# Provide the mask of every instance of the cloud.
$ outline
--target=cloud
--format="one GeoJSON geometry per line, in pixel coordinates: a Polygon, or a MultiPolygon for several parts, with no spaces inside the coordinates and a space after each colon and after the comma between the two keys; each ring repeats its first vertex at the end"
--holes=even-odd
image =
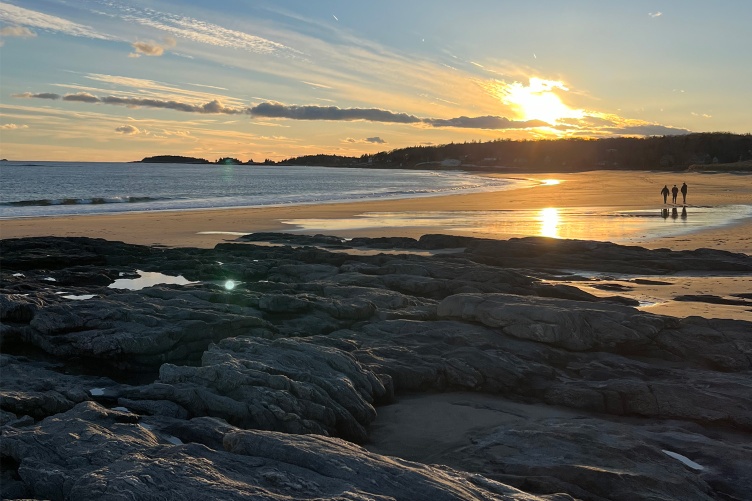
{"type": "Polygon", "coordinates": [[[283,118],[299,120],[353,121],[358,120],[392,123],[418,123],[423,120],[412,115],[373,108],[347,108],[312,106],[286,105],[279,103],[265,102],[247,110],[253,116],[271,118],[283,118]]]}
{"type": "Polygon", "coordinates": [[[371,137],[358,140],[354,138],[349,137],[343,140],[344,142],[349,143],[364,143],[381,144],[385,144],[388,142],[380,137],[376,136],[377,137],[371,137]]]}
{"type": "Polygon", "coordinates": [[[656,18],[662,16],[662,12],[659,11],[654,13],[649,13],[648,15],[652,18],[656,18]]]}
{"type": "MultiPolygon", "coordinates": [[[[194,104],[172,100],[132,97],[106,96],[101,97],[85,92],[63,95],[62,100],[67,101],[137,107],[168,109],[190,113],[207,114],[246,115],[256,118],[260,117],[274,119],[340,121],[364,121],[421,125],[439,128],[443,127],[496,130],[517,129],[529,129],[543,127],[551,127],[566,131],[574,131],[620,135],[678,135],[690,133],[687,129],[678,128],[637,121],[628,121],[614,115],[592,116],[586,115],[580,119],[572,118],[563,120],[556,126],[541,120],[529,120],[519,121],[500,116],[460,117],[446,119],[440,118],[423,118],[405,113],[399,113],[376,108],[340,108],[335,106],[287,105],[276,102],[264,102],[251,107],[235,107],[225,106],[218,98],[202,104],[194,104]]],[[[49,93],[35,93],[26,92],[13,97],[52,99],[59,99],[60,95],[49,93]]],[[[373,143],[386,143],[379,137],[370,137],[362,141],[373,143]]],[[[347,142],[353,142],[348,137],[347,142]]]]}
{"type": "Polygon", "coordinates": [[[25,129],[28,128],[28,125],[18,125],[14,123],[8,123],[10,124],[6,124],[0,125],[0,129],[5,130],[25,129]]]}
{"type": "Polygon", "coordinates": [[[126,135],[132,135],[139,134],[140,130],[136,127],[131,125],[122,125],[124,126],[120,126],[115,129],[116,131],[126,135]]]}
{"type": "Polygon", "coordinates": [[[23,37],[21,38],[35,37],[36,33],[26,27],[20,26],[7,26],[0,28],[0,36],[9,37],[23,37]]]}
{"type": "Polygon", "coordinates": [[[112,2],[111,7],[120,9],[122,13],[120,17],[126,22],[135,23],[153,28],[180,38],[210,45],[244,50],[255,53],[263,54],[282,53],[299,55],[299,51],[280,43],[240,31],[230,29],[211,23],[197,19],[158,11],[154,9],[140,9],[133,5],[119,5],[112,2]]]}
{"type": "Polygon", "coordinates": [[[477,117],[461,117],[448,119],[428,118],[421,118],[413,115],[374,108],[341,108],[333,106],[311,106],[285,105],[280,103],[266,102],[247,109],[248,114],[256,117],[279,118],[298,120],[354,121],[361,120],[385,123],[421,124],[427,124],[433,127],[444,127],[490,129],[518,129],[550,126],[546,122],[538,120],[514,121],[504,117],[489,116],[477,117]]]}
{"type": "Polygon", "coordinates": [[[154,99],[130,98],[111,96],[99,98],[100,103],[115,105],[122,105],[132,107],[146,107],[168,109],[179,111],[206,114],[242,114],[246,112],[245,109],[225,107],[220,101],[214,100],[201,105],[197,105],[169,100],[169,101],[154,99]]]}
{"type": "MultiPolygon", "coordinates": [[[[207,114],[243,114],[249,111],[246,109],[225,107],[219,100],[215,100],[199,105],[167,100],[110,96],[99,97],[85,92],[62,96],[63,101],[91,103],[99,103],[132,107],[146,107],[168,109],[187,112],[207,114]]],[[[41,93],[35,94],[28,92],[14,95],[14,97],[27,98],[59,99],[61,96],[50,93],[41,93]]]]}
{"type": "Polygon", "coordinates": [[[32,98],[47,99],[56,100],[61,98],[60,94],[50,93],[37,93],[25,92],[20,94],[13,94],[12,97],[19,98],[32,98]]]}
{"type": "Polygon", "coordinates": [[[551,126],[548,123],[540,120],[514,121],[504,117],[491,116],[473,117],[469,117],[461,116],[461,117],[449,119],[425,119],[424,122],[434,127],[447,127],[466,128],[489,129],[518,129],[551,126]]]}
{"type": "Polygon", "coordinates": [[[65,101],[83,102],[88,103],[93,103],[100,102],[99,98],[89,93],[82,92],[82,93],[64,95],[62,99],[65,101]]]}
{"type": "Polygon", "coordinates": [[[20,26],[7,26],[0,28],[0,47],[2,47],[4,43],[3,37],[12,37],[29,38],[37,36],[35,32],[26,27],[20,26]]]}
{"type": "Polygon", "coordinates": [[[327,85],[312,82],[303,80],[300,81],[305,84],[306,84],[315,88],[328,89],[332,89],[332,87],[327,85]]]}
{"type": "Polygon", "coordinates": [[[610,134],[625,135],[658,136],[671,135],[683,135],[692,133],[687,129],[678,128],[656,124],[644,124],[642,125],[631,125],[614,128],[605,128],[610,134]]]}
{"type": "Polygon", "coordinates": [[[131,44],[135,51],[128,56],[130,57],[140,57],[141,55],[152,56],[162,56],[167,48],[175,47],[176,43],[175,38],[167,37],[163,43],[159,43],[151,41],[138,41],[131,44]]]}
{"type": "Polygon", "coordinates": [[[0,21],[15,26],[31,27],[57,33],[61,33],[72,36],[106,40],[117,40],[115,37],[98,32],[94,28],[76,23],[63,18],[28,9],[5,3],[0,2],[0,21]]]}

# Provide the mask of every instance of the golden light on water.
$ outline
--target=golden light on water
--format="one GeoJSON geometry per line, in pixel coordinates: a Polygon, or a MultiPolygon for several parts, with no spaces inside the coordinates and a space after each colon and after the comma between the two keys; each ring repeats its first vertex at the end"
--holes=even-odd
{"type": "Polygon", "coordinates": [[[545,237],[558,238],[558,234],[559,216],[558,209],[554,208],[545,208],[540,211],[538,218],[541,224],[540,231],[540,235],[545,237]]]}
{"type": "Polygon", "coordinates": [[[545,179],[540,181],[544,186],[550,186],[557,185],[561,183],[561,181],[556,179],[545,179]]]}

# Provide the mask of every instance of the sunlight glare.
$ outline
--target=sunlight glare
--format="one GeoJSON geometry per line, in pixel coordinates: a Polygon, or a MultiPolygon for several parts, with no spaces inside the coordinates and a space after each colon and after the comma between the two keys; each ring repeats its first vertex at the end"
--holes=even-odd
{"type": "Polygon", "coordinates": [[[224,285],[226,290],[233,290],[235,287],[235,282],[232,280],[227,280],[224,285]]]}
{"type": "Polygon", "coordinates": [[[561,181],[556,179],[545,179],[540,181],[545,186],[550,186],[557,185],[561,183],[561,181]]]}
{"type": "Polygon", "coordinates": [[[529,81],[528,87],[518,82],[509,85],[502,93],[502,102],[515,108],[524,120],[541,120],[551,125],[556,125],[558,120],[565,118],[581,118],[585,115],[583,110],[575,110],[564,104],[556,93],[556,90],[563,91],[569,90],[562,82],[532,77],[529,81]]]}
{"type": "Polygon", "coordinates": [[[545,237],[558,238],[558,226],[559,220],[558,209],[554,208],[545,208],[540,211],[539,219],[541,223],[540,235],[545,237]]]}

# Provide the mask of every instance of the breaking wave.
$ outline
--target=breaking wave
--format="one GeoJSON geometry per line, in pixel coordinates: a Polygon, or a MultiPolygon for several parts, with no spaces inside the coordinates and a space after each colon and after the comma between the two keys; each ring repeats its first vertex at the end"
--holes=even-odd
{"type": "Polygon", "coordinates": [[[107,204],[130,203],[146,203],[166,199],[141,196],[131,196],[127,197],[103,197],[81,198],[69,198],[47,199],[12,201],[8,202],[0,203],[0,206],[21,207],[46,206],[65,205],[98,205],[107,204]]]}

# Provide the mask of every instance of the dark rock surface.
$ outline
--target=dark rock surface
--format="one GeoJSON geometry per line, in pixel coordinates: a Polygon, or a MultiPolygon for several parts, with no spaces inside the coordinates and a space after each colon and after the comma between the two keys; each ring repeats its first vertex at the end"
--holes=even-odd
{"type": "Polygon", "coordinates": [[[752,478],[743,466],[752,448],[752,324],[743,321],[658,316],[636,310],[625,297],[598,298],[571,286],[551,285],[540,277],[583,270],[661,275],[679,270],[752,272],[750,256],[710,250],[674,252],[601,243],[532,238],[495,241],[437,235],[416,239],[355,239],[347,242],[333,237],[257,234],[241,239],[261,243],[220,244],[214,250],[150,248],[86,238],[38,238],[3,240],[0,244],[0,340],[2,344],[0,406],[3,498],[69,499],[282,499],[539,499],[741,499],[752,490],[752,478]],[[401,394],[469,391],[503,401],[589,413],[591,420],[561,416],[546,422],[527,419],[479,437],[473,446],[453,453],[451,467],[428,466],[372,454],[349,442],[366,443],[380,407],[401,394]],[[137,290],[108,287],[116,280],[150,273],[185,276],[188,285],[160,284],[137,290]],[[695,470],[662,450],[697,460],[703,470],[695,470]],[[403,255],[360,252],[371,249],[405,249],[403,255]],[[437,251],[435,255],[409,254],[410,250],[437,251]]]}

